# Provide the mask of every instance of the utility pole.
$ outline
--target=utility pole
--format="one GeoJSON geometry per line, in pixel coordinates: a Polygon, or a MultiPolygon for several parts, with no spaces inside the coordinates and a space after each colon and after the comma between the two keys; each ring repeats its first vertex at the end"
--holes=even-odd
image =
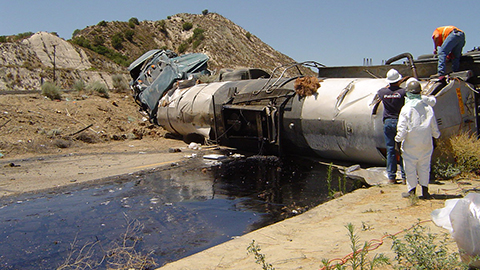
{"type": "Polygon", "coordinates": [[[54,84],[56,80],[55,74],[56,64],[55,65],[56,50],[56,46],[58,45],[52,45],[53,47],[53,80],[54,84]]]}

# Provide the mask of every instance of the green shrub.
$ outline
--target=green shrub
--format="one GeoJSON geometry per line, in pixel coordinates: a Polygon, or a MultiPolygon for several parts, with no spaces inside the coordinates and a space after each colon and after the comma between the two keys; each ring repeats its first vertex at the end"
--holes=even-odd
{"type": "Polygon", "coordinates": [[[99,46],[104,45],[105,39],[104,41],[103,35],[102,37],[99,33],[99,35],[95,35],[93,38],[93,46],[99,46]]]}
{"type": "Polygon", "coordinates": [[[131,28],[135,28],[135,25],[139,25],[139,20],[137,18],[133,17],[129,19],[128,24],[131,28]]]}
{"type": "Polygon", "coordinates": [[[188,31],[193,28],[193,24],[190,22],[185,22],[182,26],[183,30],[188,31]]]}
{"type": "Polygon", "coordinates": [[[79,29],[78,29],[74,30],[74,32],[72,34],[72,39],[77,35],[79,34],[81,30],[79,29]]]}
{"type": "Polygon", "coordinates": [[[203,16],[204,15],[207,15],[209,13],[208,9],[206,9],[202,11],[203,16]]]}
{"type": "Polygon", "coordinates": [[[195,28],[193,32],[193,39],[196,40],[203,40],[205,38],[203,34],[205,30],[204,30],[200,28],[195,28]]]}
{"type": "Polygon", "coordinates": [[[201,43],[204,39],[205,37],[203,33],[204,33],[204,30],[200,28],[196,28],[195,30],[194,28],[193,34],[191,38],[189,38],[188,42],[191,43],[192,43],[193,40],[193,49],[197,48],[201,43]]]}
{"type": "Polygon", "coordinates": [[[350,246],[352,251],[348,259],[344,258],[343,260],[337,259],[322,259],[323,268],[328,270],[332,269],[350,269],[354,270],[361,269],[374,269],[378,268],[383,269],[382,266],[390,264],[389,259],[383,254],[377,254],[371,259],[367,256],[369,252],[370,244],[367,242],[361,243],[359,236],[354,227],[350,222],[345,226],[348,231],[348,235],[350,242],[350,246]],[[336,260],[340,261],[339,263],[335,263],[336,260]],[[344,265],[348,265],[351,267],[348,268],[344,265]]]}
{"type": "Polygon", "coordinates": [[[106,85],[98,81],[94,81],[87,86],[87,89],[90,93],[97,94],[102,97],[108,98],[109,96],[108,89],[106,85]]]}
{"type": "Polygon", "coordinates": [[[119,50],[123,48],[123,46],[122,44],[124,40],[123,34],[121,33],[117,33],[113,35],[111,39],[112,46],[116,49],[119,50]]]}
{"type": "Polygon", "coordinates": [[[180,54],[184,53],[187,49],[188,48],[188,44],[187,43],[184,43],[180,44],[177,50],[179,54],[180,54]]]}
{"type": "Polygon", "coordinates": [[[45,82],[42,86],[41,93],[42,95],[47,97],[52,100],[57,100],[61,99],[61,92],[60,88],[53,83],[49,82],[45,82]]]}
{"type": "Polygon", "coordinates": [[[92,49],[92,47],[89,41],[85,37],[81,36],[80,37],[76,37],[72,38],[71,42],[75,44],[88,49],[92,49]]]}
{"type": "Polygon", "coordinates": [[[131,42],[133,41],[133,37],[135,32],[133,30],[129,29],[124,32],[125,39],[131,42]]]}
{"type": "Polygon", "coordinates": [[[112,76],[112,82],[114,90],[118,92],[121,92],[125,90],[128,90],[128,86],[125,82],[123,76],[120,74],[116,74],[112,76]]]}
{"type": "Polygon", "coordinates": [[[249,32],[246,33],[246,37],[249,41],[251,38],[251,33],[249,32]]]}
{"type": "Polygon", "coordinates": [[[111,50],[103,45],[98,45],[94,47],[93,46],[93,50],[97,53],[103,55],[107,55],[107,53],[111,50]]]}
{"type": "Polygon", "coordinates": [[[462,169],[460,164],[454,164],[447,162],[443,161],[439,158],[437,158],[435,162],[436,163],[432,163],[432,171],[435,177],[436,178],[445,179],[449,179],[453,178],[458,175],[462,173],[462,169]]]}
{"type": "Polygon", "coordinates": [[[103,27],[107,26],[107,22],[103,20],[101,21],[96,25],[98,26],[103,27]]]}
{"type": "Polygon", "coordinates": [[[459,261],[459,254],[455,252],[449,252],[447,245],[448,235],[446,232],[440,240],[434,234],[427,232],[425,228],[418,224],[413,227],[413,230],[405,235],[403,240],[393,236],[392,250],[396,253],[395,259],[401,267],[398,269],[468,269],[468,266],[459,261]]]}
{"type": "Polygon", "coordinates": [[[97,35],[94,39],[94,44],[92,45],[86,38],[82,37],[76,37],[71,40],[71,42],[78,45],[88,49],[92,50],[97,53],[105,56],[113,61],[118,64],[124,66],[128,66],[130,63],[127,56],[108,48],[103,45],[104,41],[102,37],[98,36],[97,35]]]}
{"type": "Polygon", "coordinates": [[[85,90],[86,88],[85,82],[82,80],[78,80],[74,82],[73,87],[74,90],[80,92],[85,90]]]}
{"type": "Polygon", "coordinates": [[[166,33],[166,24],[165,20],[161,20],[157,22],[157,26],[161,32],[166,33]]]}
{"type": "Polygon", "coordinates": [[[192,45],[192,48],[195,49],[201,44],[201,40],[195,40],[192,45]]]}
{"type": "Polygon", "coordinates": [[[16,37],[13,39],[17,40],[20,40],[25,39],[30,37],[35,33],[31,32],[23,32],[25,33],[20,33],[14,36],[16,37]]]}
{"type": "Polygon", "coordinates": [[[3,43],[7,42],[7,37],[5,36],[0,36],[0,43],[3,43]]]}

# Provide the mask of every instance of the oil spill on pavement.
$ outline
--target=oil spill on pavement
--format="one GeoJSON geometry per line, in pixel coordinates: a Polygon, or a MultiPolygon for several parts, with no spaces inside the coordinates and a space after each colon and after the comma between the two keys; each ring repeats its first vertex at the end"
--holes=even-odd
{"type": "MultiPolygon", "coordinates": [[[[280,160],[275,157],[253,157],[222,163],[216,166],[206,166],[200,158],[193,159],[183,166],[131,175],[99,184],[79,184],[74,187],[46,192],[25,194],[0,200],[0,269],[54,269],[66,262],[70,264],[81,263],[99,264],[95,268],[103,269],[120,259],[110,252],[120,247],[134,252],[138,255],[149,255],[159,266],[206,249],[235,237],[302,212],[327,200],[329,192],[325,181],[327,170],[325,166],[303,160],[299,162],[280,160]]],[[[331,185],[334,189],[341,177],[334,172],[331,185]]],[[[348,192],[353,188],[351,183],[346,184],[348,192]]]]}

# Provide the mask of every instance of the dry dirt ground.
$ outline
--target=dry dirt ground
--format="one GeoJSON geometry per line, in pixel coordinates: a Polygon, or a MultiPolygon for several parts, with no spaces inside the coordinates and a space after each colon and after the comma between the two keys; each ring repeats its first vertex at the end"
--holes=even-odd
{"type": "Polygon", "coordinates": [[[0,152],[7,157],[13,157],[44,154],[55,154],[80,149],[86,149],[106,143],[147,138],[153,139],[162,138],[165,133],[162,129],[151,125],[143,114],[139,112],[138,107],[129,93],[110,93],[110,98],[104,98],[97,95],[73,92],[63,94],[62,100],[49,100],[37,93],[20,95],[0,95],[0,152]]]}
{"type": "MultiPolygon", "coordinates": [[[[3,156],[0,160],[0,196],[11,196],[22,192],[39,190],[64,186],[85,181],[93,181],[105,177],[130,173],[173,164],[185,159],[185,155],[190,151],[184,141],[165,138],[166,131],[150,124],[139,111],[131,96],[127,93],[112,93],[108,99],[93,95],[75,94],[64,94],[61,101],[53,101],[43,98],[40,94],[0,95],[0,152],[3,156]],[[170,153],[169,148],[181,148],[185,151],[170,153]]],[[[266,260],[277,269],[320,269],[322,259],[342,258],[351,251],[345,225],[350,222],[358,229],[361,241],[380,239],[386,234],[393,234],[409,228],[420,220],[435,233],[447,233],[444,229],[435,226],[430,220],[432,210],[442,208],[446,199],[479,185],[476,179],[466,179],[460,182],[442,181],[430,186],[433,193],[442,195],[433,200],[419,201],[415,206],[399,195],[406,190],[404,185],[382,185],[358,190],[310,210],[300,215],[258,230],[182,260],[165,265],[163,269],[261,269],[252,256],[245,251],[253,239],[261,246],[261,253],[266,254],[266,260]]],[[[383,252],[393,259],[395,255],[390,251],[391,242],[386,238],[384,243],[372,253],[383,252]]],[[[456,250],[455,243],[450,241],[452,252],[456,250]]]]}
{"type": "Polygon", "coordinates": [[[76,93],[64,93],[62,100],[53,101],[43,97],[38,93],[15,95],[0,95],[0,152],[3,157],[0,160],[0,196],[10,195],[20,192],[39,190],[69,184],[98,179],[109,176],[123,174],[156,167],[181,159],[186,153],[169,153],[170,148],[186,147],[184,141],[164,138],[166,133],[162,128],[150,124],[144,114],[139,112],[139,107],[128,93],[110,93],[110,98],[76,93]]]}

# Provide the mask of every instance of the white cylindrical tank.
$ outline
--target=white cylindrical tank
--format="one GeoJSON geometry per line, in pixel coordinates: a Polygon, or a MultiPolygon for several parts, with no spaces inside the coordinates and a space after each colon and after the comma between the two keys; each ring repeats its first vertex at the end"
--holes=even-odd
{"type": "Polygon", "coordinates": [[[359,78],[345,79],[325,79],[318,90],[317,95],[310,96],[305,98],[300,116],[303,135],[308,146],[318,155],[325,158],[344,160],[362,160],[367,163],[382,163],[384,157],[379,150],[384,146],[382,114],[383,106],[373,102],[376,94],[379,89],[387,85],[384,79],[367,79],[359,78]]]}
{"type": "Polygon", "coordinates": [[[211,129],[214,125],[213,120],[213,108],[212,95],[226,82],[218,82],[207,84],[198,84],[188,88],[176,88],[162,98],[159,102],[157,113],[157,122],[168,131],[174,133],[183,135],[194,134],[199,134],[208,137],[211,129]]]}

